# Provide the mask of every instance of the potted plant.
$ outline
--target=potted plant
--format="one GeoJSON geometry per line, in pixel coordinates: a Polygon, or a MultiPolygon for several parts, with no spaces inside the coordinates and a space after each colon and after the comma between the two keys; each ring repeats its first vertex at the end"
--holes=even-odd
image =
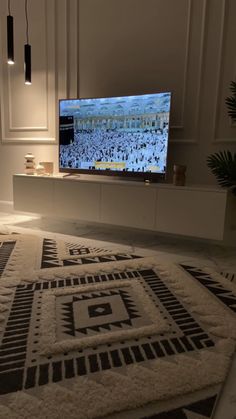
{"type": "MultiPolygon", "coordinates": [[[[228,187],[236,196],[236,153],[233,153],[228,150],[226,151],[221,151],[211,154],[207,159],[207,165],[215,176],[219,184],[223,187],[228,187]]],[[[236,82],[232,81],[230,85],[230,89],[232,93],[232,95],[226,98],[225,102],[228,109],[228,113],[233,122],[236,122],[236,82]]]]}

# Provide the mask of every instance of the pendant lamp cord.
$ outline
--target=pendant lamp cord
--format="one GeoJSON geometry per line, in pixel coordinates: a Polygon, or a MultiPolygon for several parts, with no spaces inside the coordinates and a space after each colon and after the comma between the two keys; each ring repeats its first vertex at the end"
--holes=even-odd
{"type": "Polygon", "coordinates": [[[11,1],[9,0],[8,1],[8,15],[11,15],[11,11],[10,6],[11,1]]]}
{"type": "Polygon", "coordinates": [[[29,38],[28,23],[28,10],[26,9],[28,9],[27,5],[28,7],[28,2],[29,1],[25,0],[25,11],[26,27],[26,43],[29,44],[29,38]]]}

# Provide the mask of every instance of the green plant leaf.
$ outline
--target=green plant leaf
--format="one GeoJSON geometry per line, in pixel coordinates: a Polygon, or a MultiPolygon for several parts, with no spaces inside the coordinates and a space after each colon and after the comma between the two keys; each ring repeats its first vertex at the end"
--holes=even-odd
{"type": "Polygon", "coordinates": [[[232,93],[232,95],[226,98],[225,101],[226,105],[228,109],[228,113],[230,117],[231,117],[234,122],[236,121],[236,83],[235,81],[231,81],[230,85],[230,89],[232,93]]]}
{"type": "MultiPolygon", "coordinates": [[[[220,186],[230,188],[236,196],[236,153],[232,153],[228,150],[224,150],[214,153],[207,157],[207,165],[215,176],[220,186]]],[[[233,122],[236,122],[236,82],[231,80],[230,88],[232,95],[226,98],[225,102],[228,109],[228,113],[231,118],[233,122]]]]}
{"type": "Polygon", "coordinates": [[[232,188],[232,192],[236,194],[236,153],[233,154],[229,151],[220,151],[215,153],[208,156],[207,161],[207,165],[211,170],[211,171],[215,176],[219,184],[223,187],[227,187],[232,188]]]}

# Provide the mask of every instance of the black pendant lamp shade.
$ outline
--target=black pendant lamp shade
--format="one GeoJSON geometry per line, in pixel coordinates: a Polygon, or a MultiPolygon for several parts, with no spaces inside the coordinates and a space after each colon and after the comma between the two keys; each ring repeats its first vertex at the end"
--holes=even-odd
{"type": "Polygon", "coordinates": [[[14,27],[13,16],[10,15],[10,13],[7,17],[7,60],[8,64],[14,64],[14,27]]]}
{"type": "Polygon", "coordinates": [[[28,4],[27,0],[25,0],[25,8],[26,28],[26,43],[24,46],[24,61],[25,79],[25,83],[26,85],[30,85],[31,83],[31,46],[29,43],[29,39],[28,20],[28,12],[27,8],[28,4]]]}
{"type": "Polygon", "coordinates": [[[27,44],[25,44],[24,47],[24,56],[25,74],[25,84],[31,84],[31,45],[27,44]]]}

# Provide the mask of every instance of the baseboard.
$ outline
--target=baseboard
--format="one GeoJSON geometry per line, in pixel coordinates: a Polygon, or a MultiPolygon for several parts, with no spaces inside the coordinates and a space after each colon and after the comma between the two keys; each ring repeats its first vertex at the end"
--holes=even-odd
{"type": "Polygon", "coordinates": [[[13,213],[14,211],[13,201],[0,201],[0,212],[13,213]]]}

